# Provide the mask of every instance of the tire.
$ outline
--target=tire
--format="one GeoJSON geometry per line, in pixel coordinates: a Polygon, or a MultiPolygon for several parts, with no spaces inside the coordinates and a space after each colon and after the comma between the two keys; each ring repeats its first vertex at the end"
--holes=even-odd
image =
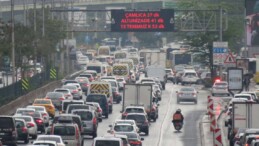
{"type": "Polygon", "coordinates": [[[96,130],[92,135],[93,138],[97,137],[97,135],[96,130]]]}
{"type": "Polygon", "coordinates": [[[197,100],[195,100],[194,103],[197,104],[197,100]]]}
{"type": "Polygon", "coordinates": [[[107,120],[109,116],[108,112],[106,115],[105,113],[105,117],[107,120]]]}
{"type": "Polygon", "coordinates": [[[146,132],[145,130],[145,135],[148,136],[149,134],[149,128],[146,132]]]}
{"type": "Polygon", "coordinates": [[[153,121],[156,122],[156,118],[153,118],[153,121]]]}
{"type": "Polygon", "coordinates": [[[36,139],[37,137],[37,135],[32,135],[32,139],[36,139]]]}
{"type": "Polygon", "coordinates": [[[28,144],[29,142],[29,135],[25,141],[24,139],[24,144],[28,144]]]}

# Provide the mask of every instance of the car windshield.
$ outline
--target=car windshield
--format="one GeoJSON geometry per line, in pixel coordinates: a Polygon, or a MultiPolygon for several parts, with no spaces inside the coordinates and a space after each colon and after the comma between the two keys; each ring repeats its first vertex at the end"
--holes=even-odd
{"type": "Polygon", "coordinates": [[[74,85],[70,85],[68,86],[64,86],[62,87],[70,90],[72,90],[76,89],[78,88],[74,85]]]}
{"type": "Polygon", "coordinates": [[[17,119],[24,119],[25,121],[26,122],[30,122],[31,120],[31,118],[29,117],[14,117],[17,119]]]}
{"type": "Polygon", "coordinates": [[[74,136],[75,134],[75,127],[71,126],[55,126],[54,129],[54,135],[65,136],[74,136]]]}
{"type": "Polygon", "coordinates": [[[38,137],[37,140],[40,141],[54,141],[58,143],[62,142],[61,141],[61,139],[57,137],[53,137],[49,136],[47,137],[38,137]]]}
{"type": "Polygon", "coordinates": [[[181,88],[180,91],[194,91],[194,89],[192,88],[181,88]]]}
{"type": "Polygon", "coordinates": [[[35,99],[34,104],[51,104],[50,100],[36,100],[35,99]]]}
{"type": "Polygon", "coordinates": [[[97,72],[97,73],[101,73],[101,66],[87,66],[87,70],[93,70],[97,72]]]}
{"type": "Polygon", "coordinates": [[[129,125],[115,125],[114,128],[115,131],[118,132],[128,132],[133,131],[133,126],[129,125]]]}
{"type": "Polygon", "coordinates": [[[245,98],[249,100],[252,98],[249,96],[241,95],[237,95],[239,96],[235,96],[235,98],[245,98]]]}
{"type": "Polygon", "coordinates": [[[144,113],[144,110],[140,108],[127,108],[126,111],[126,113],[144,113]]]}
{"type": "Polygon", "coordinates": [[[80,116],[82,121],[88,121],[92,120],[93,116],[91,112],[87,111],[75,111],[72,113],[80,116]]]}
{"type": "Polygon", "coordinates": [[[49,92],[49,94],[48,92],[46,96],[51,99],[54,98],[52,99],[58,98],[63,96],[62,93],[54,92],[49,92]]]}
{"type": "Polygon", "coordinates": [[[95,146],[120,146],[120,142],[119,141],[109,140],[97,140],[95,144],[95,146]]]}
{"type": "Polygon", "coordinates": [[[144,122],[146,120],[144,115],[129,115],[125,118],[128,119],[135,120],[137,122],[144,122]]]}
{"type": "Polygon", "coordinates": [[[216,86],[227,86],[227,83],[215,83],[216,86]]]}
{"type": "Polygon", "coordinates": [[[55,92],[68,93],[69,93],[69,90],[55,90],[55,92]]]}
{"type": "Polygon", "coordinates": [[[50,143],[34,143],[33,145],[46,146],[56,146],[54,144],[50,143]]]}

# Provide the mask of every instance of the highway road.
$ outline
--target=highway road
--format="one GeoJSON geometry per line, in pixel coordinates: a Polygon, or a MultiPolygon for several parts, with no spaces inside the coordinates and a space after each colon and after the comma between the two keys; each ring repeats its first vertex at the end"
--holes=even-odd
{"type": "MultiPolygon", "coordinates": [[[[172,146],[172,143],[174,143],[174,146],[200,146],[201,144],[199,126],[199,122],[202,116],[206,111],[207,102],[207,98],[209,91],[202,90],[198,90],[199,92],[198,104],[196,105],[191,102],[182,102],[179,104],[176,103],[176,92],[182,85],[175,85],[171,83],[166,83],[166,90],[163,91],[162,101],[160,102],[159,111],[159,119],[155,122],[151,122],[150,131],[148,136],[141,135],[144,139],[143,146],[172,146]],[[181,108],[182,112],[185,117],[183,129],[179,132],[176,132],[171,122],[172,113],[173,114],[177,108],[181,108]]],[[[120,111],[121,109],[121,104],[114,104],[114,108],[113,112],[109,117],[109,119],[105,119],[99,124],[98,131],[98,136],[102,136],[107,135],[108,126],[116,119],[119,119],[121,115],[120,111]]],[[[84,146],[92,145],[93,138],[86,136],[84,142],[84,146]]],[[[18,145],[26,146],[22,143],[18,145]]]]}

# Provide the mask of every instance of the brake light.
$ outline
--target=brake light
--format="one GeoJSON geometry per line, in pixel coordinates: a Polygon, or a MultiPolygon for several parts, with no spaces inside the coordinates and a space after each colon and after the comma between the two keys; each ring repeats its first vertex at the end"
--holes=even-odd
{"type": "Polygon", "coordinates": [[[126,117],[128,113],[124,112],[126,113],[121,114],[126,117]]]}
{"type": "Polygon", "coordinates": [[[62,96],[61,98],[60,96],[59,101],[61,101],[65,100],[62,96]]]}
{"type": "Polygon", "coordinates": [[[136,145],[140,145],[141,143],[141,141],[130,141],[130,144],[136,145]]]}
{"type": "Polygon", "coordinates": [[[95,116],[93,119],[93,124],[96,125],[97,124],[97,120],[95,116]]]}
{"type": "Polygon", "coordinates": [[[41,124],[44,122],[40,119],[38,119],[37,118],[36,123],[41,124]]]}
{"type": "Polygon", "coordinates": [[[45,113],[43,113],[42,116],[45,117],[48,115],[45,113]]]}
{"type": "Polygon", "coordinates": [[[77,93],[79,91],[77,90],[73,90],[73,93],[77,93]]]}
{"type": "Polygon", "coordinates": [[[36,126],[32,123],[27,123],[27,127],[33,127],[36,126]]]}
{"type": "Polygon", "coordinates": [[[76,139],[79,139],[79,131],[77,126],[76,129],[76,139]]]}
{"type": "Polygon", "coordinates": [[[12,133],[12,137],[16,137],[17,134],[15,129],[14,131],[13,129],[12,133]]]}
{"type": "Polygon", "coordinates": [[[117,97],[119,94],[119,92],[116,91],[115,94],[117,97]]]}
{"type": "Polygon", "coordinates": [[[196,93],[192,93],[193,96],[196,96],[196,93]]]}
{"type": "Polygon", "coordinates": [[[85,86],[89,87],[89,84],[82,84],[85,86]]]}
{"type": "Polygon", "coordinates": [[[27,128],[26,127],[22,127],[22,132],[25,133],[27,132],[27,128]]]}

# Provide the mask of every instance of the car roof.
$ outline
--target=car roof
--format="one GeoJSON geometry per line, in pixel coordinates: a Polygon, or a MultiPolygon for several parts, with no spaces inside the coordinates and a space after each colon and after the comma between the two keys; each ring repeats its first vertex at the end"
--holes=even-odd
{"type": "Polygon", "coordinates": [[[236,94],[233,96],[252,96],[250,94],[246,94],[240,93],[242,94],[236,94]]]}
{"type": "Polygon", "coordinates": [[[58,144],[54,141],[49,141],[45,140],[43,141],[39,140],[41,141],[34,141],[33,144],[38,143],[45,143],[58,144]]]}
{"type": "Polygon", "coordinates": [[[139,108],[144,109],[144,106],[140,105],[135,105],[137,106],[128,106],[124,109],[131,108],[139,108]]]}
{"type": "Polygon", "coordinates": [[[54,90],[68,90],[69,92],[69,89],[63,88],[57,88],[54,90]]]}
{"type": "Polygon", "coordinates": [[[57,135],[39,135],[36,137],[52,137],[61,138],[61,136],[57,135]]]}
{"type": "Polygon", "coordinates": [[[94,138],[94,141],[99,140],[115,140],[119,141],[117,140],[121,141],[121,138],[115,137],[111,135],[112,136],[106,136],[98,137],[94,138]]]}
{"type": "Polygon", "coordinates": [[[78,124],[74,123],[54,123],[53,126],[76,126],[78,124]]]}
{"type": "Polygon", "coordinates": [[[128,113],[127,116],[130,115],[141,115],[146,116],[146,114],[142,113],[128,113]]]}
{"type": "Polygon", "coordinates": [[[93,112],[95,112],[93,110],[83,109],[76,109],[72,110],[73,112],[78,111],[93,112]]]}

